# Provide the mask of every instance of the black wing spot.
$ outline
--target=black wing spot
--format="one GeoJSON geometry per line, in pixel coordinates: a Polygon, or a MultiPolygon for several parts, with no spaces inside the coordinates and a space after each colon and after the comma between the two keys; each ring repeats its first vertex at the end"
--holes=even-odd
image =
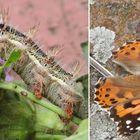
{"type": "Polygon", "coordinates": [[[105,94],[105,97],[109,97],[110,95],[109,94],[105,94]]]}
{"type": "Polygon", "coordinates": [[[125,55],[130,55],[130,52],[126,52],[125,55]]]}
{"type": "Polygon", "coordinates": [[[106,88],[106,91],[109,92],[112,90],[110,88],[106,88]]]}
{"type": "Polygon", "coordinates": [[[98,95],[99,95],[99,91],[96,91],[95,94],[98,95]]]}
{"type": "Polygon", "coordinates": [[[130,49],[134,51],[135,49],[135,47],[133,47],[130,49]]]}

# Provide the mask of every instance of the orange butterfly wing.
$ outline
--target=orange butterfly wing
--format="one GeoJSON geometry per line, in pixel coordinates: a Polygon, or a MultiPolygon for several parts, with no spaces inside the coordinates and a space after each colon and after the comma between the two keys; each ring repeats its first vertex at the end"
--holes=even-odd
{"type": "Polygon", "coordinates": [[[123,67],[124,69],[133,74],[140,74],[140,40],[136,40],[138,41],[130,42],[129,42],[124,45],[118,50],[114,52],[113,53],[113,58],[114,60],[112,61],[123,67]]]}
{"type": "Polygon", "coordinates": [[[123,78],[119,77],[113,77],[107,78],[100,80],[99,81],[95,86],[95,97],[96,95],[95,101],[97,101],[103,108],[108,109],[113,105],[117,103],[125,101],[129,99],[131,99],[139,95],[140,95],[140,76],[135,76],[131,75],[133,76],[128,76],[123,78]]]}
{"type": "Polygon", "coordinates": [[[128,136],[134,133],[135,133],[140,130],[140,95],[139,97],[131,99],[132,100],[127,100],[127,101],[117,104],[111,108],[110,113],[110,117],[113,118],[115,122],[118,122],[118,132],[121,134],[119,135],[128,136]]]}
{"type": "Polygon", "coordinates": [[[98,102],[101,107],[107,109],[110,113],[110,117],[114,119],[115,122],[118,122],[118,126],[119,128],[118,132],[122,135],[124,136],[128,136],[140,130],[140,76],[132,75],[131,76],[127,76],[123,78],[121,77],[113,77],[101,79],[95,86],[95,101],[98,102]]]}

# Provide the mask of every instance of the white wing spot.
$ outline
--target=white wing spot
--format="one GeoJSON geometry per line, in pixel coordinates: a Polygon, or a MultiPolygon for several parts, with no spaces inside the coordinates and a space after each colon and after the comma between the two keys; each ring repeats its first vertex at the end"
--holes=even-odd
{"type": "Polygon", "coordinates": [[[127,120],[126,123],[127,124],[129,125],[131,122],[130,120],[127,120]]]}
{"type": "Polygon", "coordinates": [[[137,120],[140,121],[140,117],[138,117],[137,120]]]}
{"type": "Polygon", "coordinates": [[[126,128],[130,128],[129,124],[127,127],[126,125],[126,128]]]}
{"type": "Polygon", "coordinates": [[[130,128],[130,131],[134,130],[134,128],[130,128]]]}
{"type": "Polygon", "coordinates": [[[136,128],[136,130],[140,130],[140,126],[136,128]]]}

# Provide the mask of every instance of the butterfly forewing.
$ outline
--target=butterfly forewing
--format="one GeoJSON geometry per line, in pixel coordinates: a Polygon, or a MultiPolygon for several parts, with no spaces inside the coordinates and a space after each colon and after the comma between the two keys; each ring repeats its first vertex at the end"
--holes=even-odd
{"type": "Polygon", "coordinates": [[[120,49],[113,53],[113,61],[124,68],[124,69],[133,74],[140,74],[140,42],[138,39],[137,41],[125,43],[120,49]]]}

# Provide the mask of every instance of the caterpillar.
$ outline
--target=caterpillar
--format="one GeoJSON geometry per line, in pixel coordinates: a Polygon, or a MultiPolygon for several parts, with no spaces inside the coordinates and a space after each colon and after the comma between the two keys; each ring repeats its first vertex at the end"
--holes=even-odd
{"type": "Polygon", "coordinates": [[[83,117],[87,116],[87,111],[85,108],[86,106],[84,102],[83,97],[81,94],[74,90],[73,86],[68,84],[70,80],[73,76],[73,74],[71,73],[66,72],[55,60],[54,56],[52,56],[48,54],[43,52],[39,47],[32,39],[31,37],[24,34],[12,27],[8,25],[7,24],[5,20],[6,19],[4,14],[2,14],[2,18],[0,24],[0,40],[2,43],[0,47],[0,55],[3,59],[7,59],[11,51],[16,47],[20,48],[22,51],[22,55],[20,59],[17,63],[13,65],[13,69],[23,80],[30,88],[35,94],[38,98],[44,97],[48,99],[48,100],[61,107],[66,111],[68,118],[71,118],[74,111],[79,117],[83,117]],[[85,113],[81,116],[81,110],[85,113]]]}
{"type": "Polygon", "coordinates": [[[44,68],[45,70],[47,66],[47,68],[48,72],[54,76],[58,78],[60,78],[64,81],[73,77],[73,75],[72,74],[67,72],[61,67],[60,66],[55,60],[54,62],[54,57],[50,56],[43,52],[35,42],[29,37],[18,31],[12,27],[9,26],[3,23],[0,23],[0,27],[1,33],[0,31],[1,39],[6,39],[10,42],[19,46],[20,48],[28,50],[28,52],[30,56],[34,60],[38,61],[38,64],[41,64],[44,68]],[[61,74],[61,78],[60,76],[61,74]]]}

